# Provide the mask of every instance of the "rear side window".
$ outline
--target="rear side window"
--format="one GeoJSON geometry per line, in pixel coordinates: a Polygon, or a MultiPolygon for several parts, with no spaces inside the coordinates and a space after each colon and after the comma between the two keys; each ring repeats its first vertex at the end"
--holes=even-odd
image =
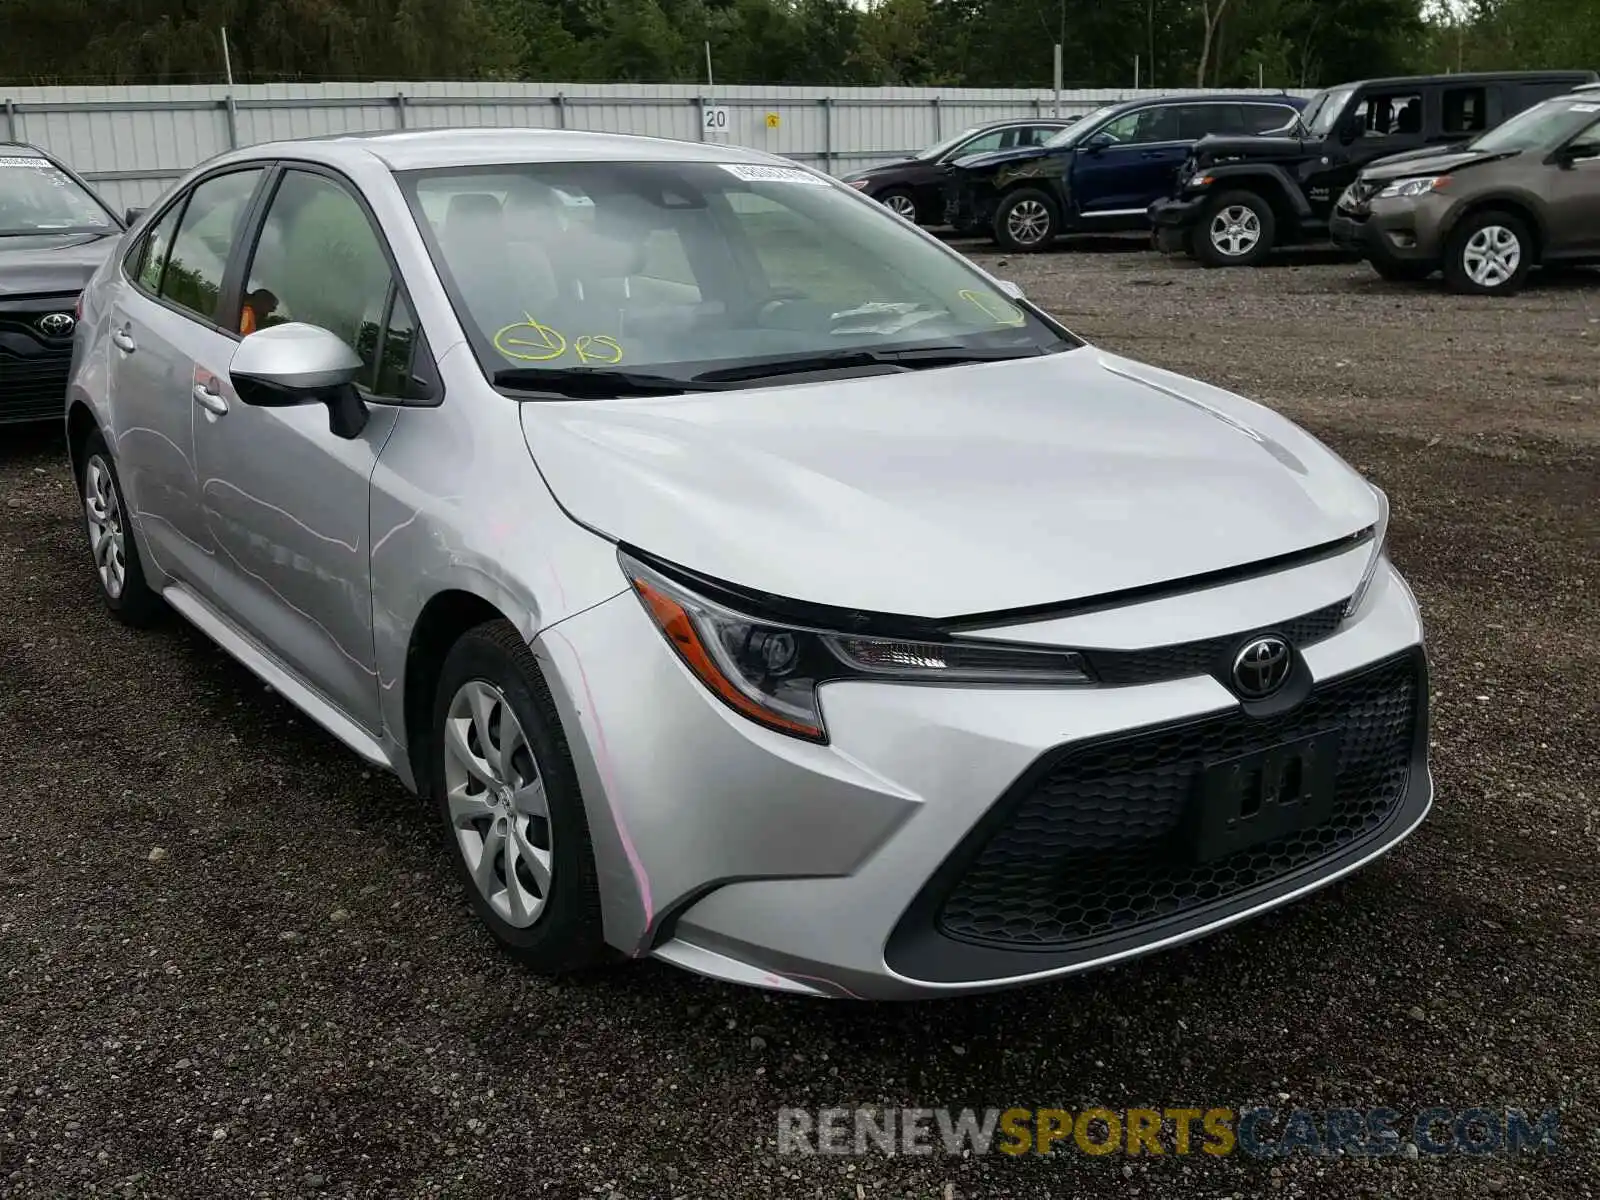
{"type": "Polygon", "coordinates": [[[1394,137],[1420,134],[1422,130],[1422,95],[1416,92],[1368,93],[1359,100],[1352,112],[1362,114],[1366,137],[1394,137]]]}
{"type": "Polygon", "coordinates": [[[180,220],[165,269],[161,274],[158,295],[174,304],[186,309],[209,322],[215,319],[221,292],[223,275],[247,205],[263,172],[258,169],[229,173],[207,179],[194,188],[180,220]]]}
{"type": "Polygon", "coordinates": [[[1487,130],[1487,90],[1481,87],[1447,88],[1443,90],[1443,105],[1442,130],[1447,135],[1475,134],[1487,130]]]}
{"type": "Polygon", "coordinates": [[[1281,105],[1247,104],[1241,106],[1245,132],[1252,134],[1259,134],[1283,129],[1291,123],[1296,115],[1295,110],[1281,105]]]}
{"type": "Polygon", "coordinates": [[[1179,110],[1179,136],[1184,140],[1197,140],[1210,134],[1242,134],[1245,129],[1240,105],[1234,104],[1183,105],[1179,110]]]}

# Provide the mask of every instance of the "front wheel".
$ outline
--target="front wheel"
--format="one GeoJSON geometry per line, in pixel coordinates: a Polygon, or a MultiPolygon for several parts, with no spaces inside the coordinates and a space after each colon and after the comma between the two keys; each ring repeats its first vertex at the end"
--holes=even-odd
{"type": "Polygon", "coordinates": [[[562,726],[547,686],[527,644],[509,622],[494,621],[467,632],[447,654],[436,695],[433,720],[432,789],[454,865],[475,913],[502,947],[537,971],[555,974],[594,965],[610,957],[602,937],[597,875],[582,797],[562,726]]]}
{"type": "Polygon", "coordinates": [[[1275,236],[1275,217],[1271,205],[1256,192],[1235,191],[1218,195],[1206,207],[1194,235],[1194,254],[1205,266],[1214,267],[1255,265],[1271,250],[1275,236]]]}
{"type": "Polygon", "coordinates": [[[1521,287],[1532,264],[1532,241],[1526,224],[1516,216],[1506,212],[1489,211],[1469,215],[1452,234],[1445,254],[1444,273],[1446,282],[1453,291],[1469,294],[1510,295],[1521,287]]]}
{"type": "Polygon", "coordinates": [[[1054,240],[1060,228],[1060,219],[1056,201],[1045,192],[1031,187],[1009,193],[1002,198],[996,211],[993,228],[994,238],[1003,249],[1015,252],[1030,252],[1042,249],[1054,240]]]}
{"type": "Polygon", "coordinates": [[[892,212],[913,224],[918,223],[918,211],[915,199],[911,193],[904,189],[889,189],[877,197],[878,201],[892,212]]]}

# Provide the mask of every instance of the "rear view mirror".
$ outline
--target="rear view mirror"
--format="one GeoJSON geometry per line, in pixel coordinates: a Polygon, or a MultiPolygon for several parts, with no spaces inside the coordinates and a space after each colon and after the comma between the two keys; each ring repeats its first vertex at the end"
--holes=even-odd
{"type": "Polygon", "coordinates": [[[242,402],[259,407],[288,407],[318,402],[328,406],[332,434],[351,440],[365,428],[369,412],[354,385],[365,366],[354,350],[330,330],[303,323],[293,322],[262,329],[245,337],[234,354],[228,374],[242,402]]]}

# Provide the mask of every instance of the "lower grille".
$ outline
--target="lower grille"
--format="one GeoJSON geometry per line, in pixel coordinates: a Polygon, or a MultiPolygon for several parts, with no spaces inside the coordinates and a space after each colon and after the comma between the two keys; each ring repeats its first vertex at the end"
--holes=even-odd
{"type": "Polygon", "coordinates": [[[1411,654],[1320,686],[1293,712],[1257,719],[1240,711],[1070,749],[1011,807],[948,892],[936,916],[937,929],[949,937],[1002,949],[1065,950],[1135,931],[1142,926],[1187,917],[1293,874],[1380,832],[1394,815],[1406,793],[1422,696],[1420,660],[1411,654]],[[1185,811],[1206,765],[1334,729],[1342,731],[1332,809],[1322,824],[1209,861],[1196,863],[1185,838],[1185,811]]]}
{"type": "Polygon", "coordinates": [[[70,348],[60,351],[45,352],[22,358],[0,352],[0,423],[40,420],[61,417],[64,412],[71,353],[70,348]]]}

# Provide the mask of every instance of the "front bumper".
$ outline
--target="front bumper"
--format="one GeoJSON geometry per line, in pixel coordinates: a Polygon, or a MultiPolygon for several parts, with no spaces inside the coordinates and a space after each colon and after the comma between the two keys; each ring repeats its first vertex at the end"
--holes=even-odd
{"type": "Polygon", "coordinates": [[[1335,245],[1368,258],[1409,263],[1437,263],[1441,257],[1443,237],[1450,201],[1445,197],[1428,196],[1419,198],[1381,198],[1353,207],[1341,203],[1329,218],[1329,234],[1335,245]]]}
{"type": "MultiPolygon", "coordinates": [[[[1207,673],[1094,689],[956,688],[853,682],[826,685],[821,696],[831,744],[815,746],[759,728],[712,699],[675,658],[630,593],[560,623],[535,642],[568,730],[596,844],[608,940],[635,955],[650,954],[717,978],[816,996],[902,998],[990,990],[1061,976],[1194,938],[1273,908],[1337,879],[1390,849],[1417,826],[1432,801],[1426,754],[1426,681],[1418,613],[1408,588],[1385,561],[1360,611],[1300,655],[1313,683],[1307,719],[1330,720],[1315,699],[1375,668],[1409,674],[1415,700],[1390,795],[1364,823],[1238,888],[1121,920],[1105,918],[1029,941],[1008,935],[1061,899],[1036,886],[1052,863],[1035,860],[1027,896],[1004,880],[983,899],[971,879],[1002,828],[1013,830],[1041,775],[1085,750],[1217,722],[1250,726],[1237,698],[1207,673]],[[1006,903],[1033,905],[1008,924],[1006,903]]],[[[1034,639],[1132,649],[1206,633],[1237,633],[1240,619],[1261,629],[1349,594],[1360,557],[1347,555],[1302,570],[1035,627],[1034,639]]],[[[1124,789],[1100,814],[1101,828],[1134,829],[1151,811],[1134,812],[1124,789]]]]}
{"type": "Polygon", "coordinates": [[[1207,196],[1203,195],[1193,196],[1173,196],[1154,201],[1147,209],[1147,215],[1152,227],[1159,232],[1165,230],[1185,231],[1193,227],[1198,221],[1207,196]]]}

